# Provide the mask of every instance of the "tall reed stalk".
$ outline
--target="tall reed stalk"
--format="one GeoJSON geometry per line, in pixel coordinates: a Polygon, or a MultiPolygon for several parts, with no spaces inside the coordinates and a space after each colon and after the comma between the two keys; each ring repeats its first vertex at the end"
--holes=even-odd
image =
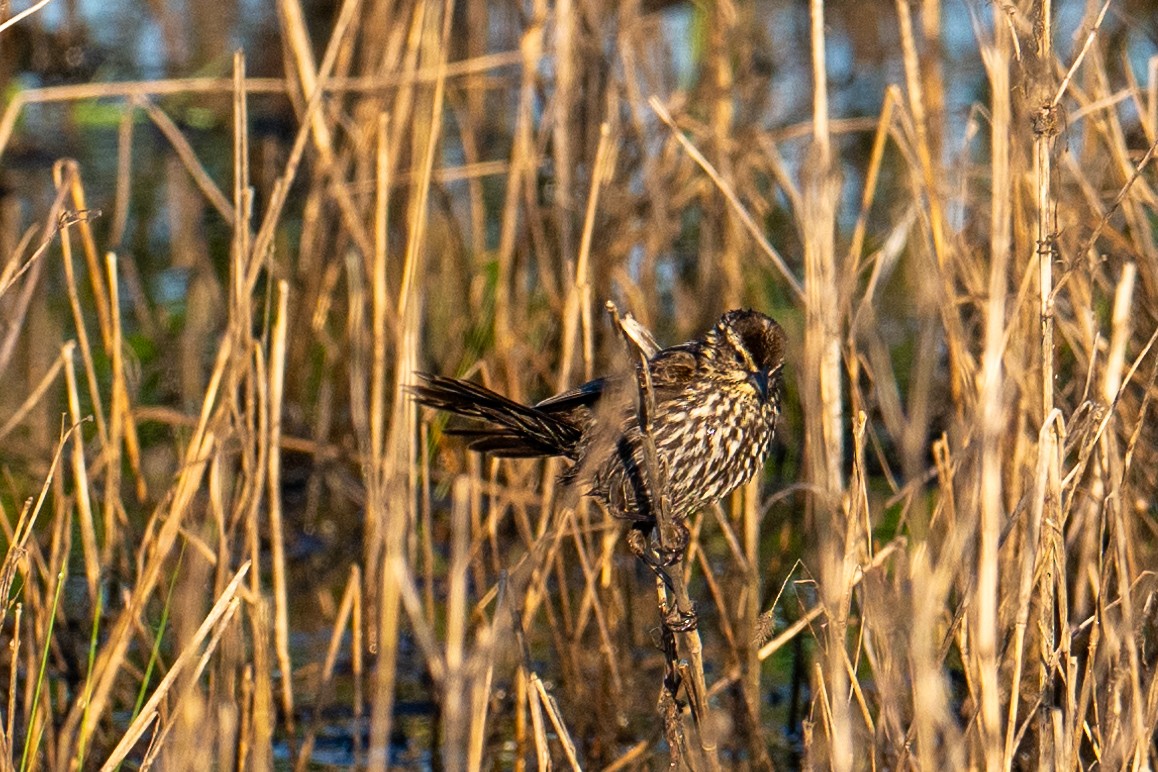
{"type": "MultiPolygon", "coordinates": [[[[154,2],[174,78],[115,82],[8,81],[0,131],[0,518],[3,531],[0,757],[3,768],[305,768],[325,761],[337,733],[348,765],[482,767],[950,769],[1150,769],[1158,756],[1158,437],[1154,425],[1158,291],[1158,69],[1142,3],[1108,0],[1081,9],[1038,0],[962,8],[934,1],[733,4],[343,0],[327,19],[297,0],[278,0],[247,51],[215,38],[216,64],[180,64],[207,43],[206,20],[154,2]],[[631,366],[642,337],[628,350],[601,310],[609,299],[669,343],[690,339],[727,307],[754,306],[780,319],[791,339],[784,411],[772,460],[761,479],[687,522],[692,541],[658,605],[698,613],[696,635],[661,631],[654,578],[625,552],[621,524],[557,479],[564,462],[473,457],[405,392],[416,368],[466,376],[528,401],[631,366]]],[[[14,34],[54,29],[35,12],[0,30],[0,79],[19,63],[14,34]]]]}

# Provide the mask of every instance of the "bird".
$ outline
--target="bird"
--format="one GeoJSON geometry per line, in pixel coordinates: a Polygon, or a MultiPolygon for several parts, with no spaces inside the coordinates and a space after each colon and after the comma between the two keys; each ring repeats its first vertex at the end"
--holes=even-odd
{"type": "MultiPolygon", "coordinates": [[[[677,524],[751,480],[762,468],[770,451],[780,413],[786,342],[783,328],[772,318],[756,310],[730,310],[695,340],[645,353],[655,406],[646,425],[654,447],[669,515],[677,524]]],[[[644,442],[633,392],[637,380],[621,374],[594,379],[555,396],[527,406],[471,381],[416,371],[418,382],[409,388],[417,403],[472,420],[472,425],[447,431],[465,437],[470,449],[499,457],[563,457],[573,463],[561,476],[561,482],[601,501],[613,516],[628,521],[645,534],[656,524],[658,491],[652,490],[645,468],[644,442]]]]}

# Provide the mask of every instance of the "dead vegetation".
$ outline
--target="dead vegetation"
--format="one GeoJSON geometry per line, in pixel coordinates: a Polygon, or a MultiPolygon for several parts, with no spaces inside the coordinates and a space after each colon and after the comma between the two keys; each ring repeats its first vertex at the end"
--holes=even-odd
{"type": "Polygon", "coordinates": [[[5,544],[0,758],[5,767],[306,768],[338,733],[345,763],[459,767],[534,766],[853,769],[1152,768],[1158,751],[1158,507],[1153,398],[1157,376],[1158,60],[1146,4],[937,4],[739,4],[688,6],[344,0],[325,26],[310,21],[297,0],[277,2],[280,71],[246,75],[269,51],[238,53],[218,76],[12,88],[0,123],[0,383],[0,503],[5,544]],[[774,315],[789,330],[788,411],[766,476],[694,520],[683,580],[700,616],[699,638],[659,636],[654,579],[626,553],[619,527],[591,503],[557,507],[557,465],[467,456],[402,391],[415,367],[478,378],[515,397],[540,398],[626,359],[600,309],[610,297],[669,342],[691,338],[723,309],[751,305],[774,315]],[[857,95],[826,81],[883,62],[879,90],[857,95]],[[38,139],[81,159],[37,162],[38,139]],[[113,105],[112,122],[84,123],[81,111],[113,105]],[[857,12],[877,17],[872,34],[858,26],[857,12]]]}

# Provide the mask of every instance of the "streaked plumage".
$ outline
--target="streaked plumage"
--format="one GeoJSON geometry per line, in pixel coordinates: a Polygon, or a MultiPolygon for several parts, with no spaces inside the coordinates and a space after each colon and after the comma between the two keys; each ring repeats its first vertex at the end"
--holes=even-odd
{"type": "MultiPolygon", "coordinates": [[[[658,351],[648,361],[656,404],[651,430],[664,476],[672,515],[681,520],[753,478],[769,453],[780,409],[784,338],[782,329],[773,319],[759,312],[735,310],[725,314],[703,337],[658,351]]],[[[531,406],[522,405],[475,383],[418,372],[422,383],[411,390],[421,404],[480,421],[477,427],[453,429],[451,433],[467,436],[472,449],[506,457],[563,456],[575,462],[563,476],[564,483],[580,485],[583,492],[601,498],[613,515],[643,524],[653,522],[652,498],[646,490],[635,402],[629,389],[635,389],[634,379],[597,379],[531,406]]]]}

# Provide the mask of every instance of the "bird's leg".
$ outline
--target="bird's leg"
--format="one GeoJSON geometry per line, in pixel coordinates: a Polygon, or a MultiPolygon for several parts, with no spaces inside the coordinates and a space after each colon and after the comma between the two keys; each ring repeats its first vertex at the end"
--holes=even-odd
{"type": "Polygon", "coordinates": [[[690,539],[690,531],[682,519],[673,518],[658,524],[658,543],[656,550],[658,559],[663,566],[672,566],[682,561],[686,554],[690,539]]]}
{"type": "Polygon", "coordinates": [[[634,523],[626,536],[629,548],[635,556],[653,568],[662,568],[677,565],[686,555],[687,547],[690,542],[690,531],[683,521],[675,520],[663,525],[647,522],[634,523]],[[650,539],[653,529],[658,531],[654,545],[650,539]]]}
{"type": "Polygon", "coordinates": [[[653,562],[649,557],[650,547],[648,543],[648,538],[652,525],[649,523],[639,522],[635,522],[627,532],[626,537],[627,543],[630,550],[635,556],[650,567],[654,567],[653,562]]]}
{"type": "Polygon", "coordinates": [[[663,575],[665,579],[665,584],[670,590],[672,586],[662,569],[677,564],[684,556],[687,544],[690,539],[690,534],[684,526],[683,531],[683,544],[677,549],[665,549],[657,535],[654,545],[652,539],[653,529],[657,529],[656,524],[651,522],[635,522],[627,533],[627,544],[632,553],[654,571],[663,575]]]}
{"type": "MultiPolygon", "coordinates": [[[[678,565],[684,556],[689,533],[686,527],[682,528],[685,541],[674,560],[669,560],[671,553],[664,553],[662,545],[652,546],[649,537],[654,526],[652,523],[635,523],[627,534],[628,547],[657,577],[668,590],[675,593],[675,584],[667,570],[674,565],[679,570],[678,565]]],[[[669,631],[678,633],[689,632],[698,627],[698,617],[690,603],[688,611],[683,611],[678,603],[669,603],[661,592],[659,608],[664,627],[669,631]]]]}

